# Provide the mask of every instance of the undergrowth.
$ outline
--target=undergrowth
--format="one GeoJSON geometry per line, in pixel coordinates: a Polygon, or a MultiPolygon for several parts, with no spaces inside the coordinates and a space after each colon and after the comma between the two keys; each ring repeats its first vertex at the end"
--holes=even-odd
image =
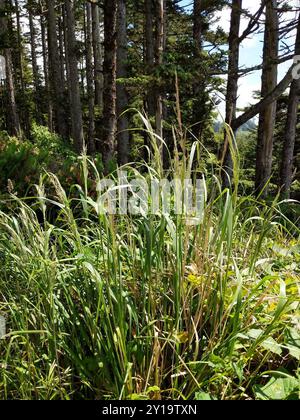
{"type": "MultiPolygon", "coordinates": [[[[6,333],[0,341],[0,399],[299,399],[300,317],[299,310],[300,266],[299,225],[288,220],[281,211],[282,205],[276,197],[273,202],[263,203],[251,196],[238,195],[238,157],[235,162],[235,190],[222,189],[217,176],[212,176],[204,185],[205,197],[202,216],[195,226],[183,215],[157,213],[153,215],[110,215],[101,213],[101,195],[93,186],[101,177],[93,161],[82,155],[82,180],[66,193],[57,176],[47,173],[41,176],[33,196],[22,199],[13,194],[4,202],[6,210],[0,213],[0,312],[6,321],[6,333]]],[[[175,147],[175,157],[169,177],[184,179],[195,172],[193,161],[197,159],[198,143],[187,153],[182,142],[180,154],[175,147]]],[[[151,167],[126,166],[129,176],[149,181],[163,177],[156,137],[147,125],[154,149],[151,167]]],[[[109,176],[116,180],[119,174],[115,172],[109,176]]]]}

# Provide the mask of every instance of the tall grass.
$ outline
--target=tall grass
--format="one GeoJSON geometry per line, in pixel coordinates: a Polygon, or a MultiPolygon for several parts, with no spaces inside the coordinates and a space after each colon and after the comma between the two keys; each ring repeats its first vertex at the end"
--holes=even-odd
{"type": "MultiPolygon", "coordinates": [[[[275,370],[281,369],[280,375],[297,377],[299,370],[299,341],[290,346],[286,336],[299,334],[299,227],[285,219],[280,212],[280,203],[261,204],[253,197],[240,197],[237,192],[237,174],[234,192],[222,189],[217,177],[213,176],[205,186],[206,198],[200,223],[193,227],[185,216],[160,214],[139,216],[128,215],[114,216],[101,214],[98,195],[91,186],[91,178],[95,184],[101,178],[92,162],[82,156],[82,186],[76,185],[67,196],[55,174],[45,174],[36,188],[36,197],[22,200],[13,195],[5,204],[12,210],[0,213],[0,313],[6,318],[7,333],[0,341],[0,398],[38,399],[107,398],[191,399],[196,398],[240,399],[256,398],[256,388],[264,385],[275,370]]],[[[175,156],[169,176],[181,179],[193,175],[194,165],[200,146],[197,142],[188,153],[180,133],[180,153],[175,145],[175,156]]],[[[127,166],[127,172],[146,180],[163,177],[157,138],[146,119],[147,132],[152,139],[154,153],[151,167],[145,166],[141,172],[132,165],[127,166]]]]}

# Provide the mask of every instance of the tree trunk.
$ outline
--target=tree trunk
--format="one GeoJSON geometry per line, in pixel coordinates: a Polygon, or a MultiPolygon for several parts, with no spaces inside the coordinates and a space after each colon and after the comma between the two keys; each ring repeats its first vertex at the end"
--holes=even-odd
{"type": "Polygon", "coordinates": [[[49,131],[52,132],[53,130],[53,120],[52,99],[50,93],[49,83],[48,60],[48,56],[46,36],[45,25],[45,19],[43,15],[41,15],[40,20],[41,36],[42,46],[43,68],[46,95],[47,111],[47,123],[49,131]]]}
{"type": "Polygon", "coordinates": [[[57,35],[56,19],[55,4],[55,0],[47,0],[48,16],[48,41],[49,63],[50,92],[55,115],[56,129],[59,135],[66,139],[68,135],[66,112],[65,107],[65,99],[63,81],[61,78],[61,67],[57,35]]]}
{"type": "Polygon", "coordinates": [[[8,93],[10,112],[11,110],[11,129],[10,134],[18,137],[22,137],[19,116],[17,106],[15,98],[15,90],[13,76],[12,64],[12,60],[11,49],[7,48],[4,52],[4,56],[6,61],[6,80],[8,93]]]}
{"type": "Polygon", "coordinates": [[[109,169],[109,164],[113,157],[115,146],[115,139],[117,126],[116,109],[116,75],[117,53],[117,35],[116,31],[117,23],[117,0],[104,0],[104,62],[103,66],[104,82],[103,122],[102,155],[106,173],[109,169]]]}
{"type": "MultiPolygon", "coordinates": [[[[153,13],[153,0],[145,0],[145,37],[146,45],[145,49],[146,69],[147,74],[151,75],[154,69],[154,59],[155,61],[154,52],[154,36],[153,13]]],[[[147,93],[146,103],[147,107],[146,108],[149,118],[155,116],[155,99],[152,91],[147,93]]]]}
{"type": "Polygon", "coordinates": [[[35,27],[34,23],[33,12],[34,14],[32,1],[28,1],[28,12],[29,22],[30,36],[31,58],[32,69],[33,81],[35,97],[35,112],[36,120],[38,124],[42,124],[42,116],[41,114],[42,108],[40,100],[41,98],[40,83],[40,79],[39,70],[37,62],[36,43],[36,36],[37,36],[35,27]]]}
{"type": "MultiPolygon", "coordinates": [[[[230,126],[236,118],[238,87],[239,53],[240,44],[239,37],[241,20],[242,4],[242,0],[233,0],[232,5],[231,19],[229,39],[229,52],[228,75],[226,99],[226,113],[225,122],[230,126]]],[[[230,134],[226,128],[224,134],[224,148],[222,160],[223,172],[223,183],[224,187],[230,187],[233,174],[233,161],[230,149],[230,134]]]]}
{"type": "Polygon", "coordinates": [[[67,27],[67,59],[69,67],[70,99],[70,111],[71,117],[72,137],[74,142],[75,150],[80,154],[83,150],[83,135],[82,114],[80,92],[78,69],[76,50],[75,25],[74,14],[74,0],[65,0],[66,21],[67,27]]]}
{"type": "Polygon", "coordinates": [[[18,1],[19,0],[15,0],[14,4],[16,16],[16,28],[17,32],[18,56],[18,60],[19,76],[20,80],[19,81],[19,85],[22,91],[22,94],[25,95],[25,90],[24,75],[22,63],[23,62],[22,43],[21,31],[20,12],[18,1]]]}
{"type": "Polygon", "coordinates": [[[194,4],[193,17],[194,21],[193,28],[193,38],[196,52],[200,55],[202,48],[203,39],[202,38],[202,27],[203,25],[202,18],[201,14],[203,10],[203,0],[194,0],[194,4]]]}
{"type": "MultiPolygon", "coordinates": [[[[277,101],[275,101],[264,108],[260,114],[259,122],[256,163],[256,190],[257,194],[261,194],[265,197],[268,191],[267,184],[270,180],[272,169],[273,147],[273,140],[277,105],[277,101]]],[[[266,17],[264,42],[263,61],[265,66],[262,73],[262,83],[261,96],[264,97],[270,93],[277,85],[278,67],[276,60],[278,59],[279,29],[279,23],[277,7],[277,0],[267,0],[266,5],[266,17]]]]}
{"type": "MultiPolygon", "coordinates": [[[[120,166],[128,163],[129,157],[129,143],[128,120],[127,115],[123,113],[125,112],[128,106],[128,98],[126,88],[124,85],[124,81],[119,81],[117,85],[117,107],[118,123],[117,127],[118,131],[117,139],[118,147],[118,162],[120,166]]],[[[127,32],[126,9],[126,0],[119,0],[118,7],[117,37],[117,79],[125,79],[127,76],[127,32]]]]}
{"type": "Polygon", "coordinates": [[[87,84],[88,106],[88,143],[87,145],[89,154],[95,154],[95,138],[94,140],[95,130],[94,110],[95,102],[94,90],[93,69],[93,62],[92,64],[93,56],[93,51],[92,28],[92,24],[91,3],[87,3],[86,6],[86,68],[87,84]]]}
{"type": "Polygon", "coordinates": [[[15,88],[13,76],[12,59],[11,49],[9,43],[8,31],[7,22],[7,14],[6,9],[7,5],[5,0],[0,0],[0,34],[3,41],[4,39],[4,48],[3,53],[6,63],[6,84],[7,88],[9,105],[11,126],[9,131],[11,135],[21,137],[21,130],[19,117],[15,97],[15,88]]]}
{"type": "Polygon", "coordinates": [[[271,104],[275,101],[277,101],[279,97],[283,94],[290,85],[293,80],[293,75],[294,71],[298,71],[297,70],[298,65],[297,62],[291,65],[291,66],[283,78],[278,84],[268,95],[263,98],[257,103],[251,106],[241,115],[235,119],[232,123],[232,127],[234,131],[241,127],[253,118],[271,104]]]}
{"type": "MultiPolygon", "coordinates": [[[[163,60],[165,48],[165,0],[157,0],[156,15],[156,48],[155,52],[156,58],[156,66],[160,66],[163,64],[163,60]]],[[[162,93],[160,87],[157,87],[156,92],[156,112],[155,116],[156,122],[156,133],[162,140],[163,134],[163,100],[162,93]]],[[[163,144],[159,141],[158,145],[162,153],[163,148],[163,144]]]]}
{"type": "MultiPolygon", "coordinates": [[[[82,98],[85,98],[87,93],[86,90],[86,86],[85,79],[87,83],[86,76],[86,55],[84,54],[80,54],[80,60],[79,58],[77,65],[79,74],[79,80],[80,94],[82,98]]],[[[84,15],[83,18],[83,23],[82,28],[80,31],[80,35],[79,42],[84,43],[86,42],[86,35],[87,31],[86,24],[86,15],[84,15]]]]}
{"type": "Polygon", "coordinates": [[[70,80],[70,71],[69,62],[66,56],[67,56],[68,44],[68,39],[67,34],[68,30],[67,25],[67,21],[65,9],[65,5],[63,3],[62,7],[63,15],[62,14],[63,26],[63,36],[65,51],[65,62],[66,82],[66,87],[67,91],[69,94],[67,96],[66,101],[68,101],[67,107],[68,111],[68,116],[70,120],[70,93],[71,89],[70,80]]]}
{"type": "Polygon", "coordinates": [[[98,5],[93,2],[91,6],[92,8],[92,36],[94,59],[94,63],[95,97],[95,104],[101,108],[103,107],[103,84],[102,61],[102,50],[101,46],[100,25],[100,11],[98,5]]]}
{"type": "MultiPolygon", "coordinates": [[[[145,72],[149,77],[153,75],[155,64],[155,49],[154,18],[154,0],[144,0],[144,4],[145,20],[144,25],[145,47],[144,56],[145,68],[145,72]]],[[[153,93],[154,85],[149,83],[149,87],[147,90],[145,97],[145,107],[146,113],[149,119],[155,119],[156,109],[155,97],[153,93]]],[[[144,157],[145,161],[149,161],[149,155],[148,150],[150,149],[149,140],[147,133],[143,132],[144,142],[145,147],[144,150],[144,157]]]]}
{"type": "MultiPolygon", "coordinates": [[[[27,97],[25,89],[24,73],[23,68],[23,49],[21,32],[21,28],[20,7],[17,0],[15,0],[14,5],[16,16],[17,45],[17,60],[15,71],[14,81],[15,91],[19,90],[21,93],[21,100],[19,100],[18,109],[20,120],[20,127],[22,127],[22,131],[26,138],[30,138],[31,125],[30,122],[29,107],[27,101],[27,97]]],[[[11,5],[11,2],[8,3],[11,5]]]]}
{"type": "MultiPolygon", "coordinates": [[[[207,114],[207,101],[209,101],[209,95],[206,91],[205,75],[200,74],[196,76],[192,86],[193,93],[192,126],[192,131],[195,138],[200,139],[207,119],[209,118],[209,114],[207,114]]],[[[206,6],[204,0],[194,0],[193,13],[193,38],[194,48],[193,47],[195,67],[196,66],[201,68],[204,56],[203,54],[204,32],[203,18],[202,14],[205,10],[206,6]]]]}
{"type": "Polygon", "coordinates": [[[66,88],[65,72],[66,62],[66,52],[64,40],[64,26],[63,17],[64,9],[64,5],[60,5],[60,11],[61,15],[58,18],[58,38],[59,50],[60,64],[61,78],[63,85],[64,91],[66,88]]]}
{"type": "MultiPolygon", "coordinates": [[[[294,155],[296,135],[296,131],[298,119],[299,104],[300,98],[300,79],[294,79],[291,85],[288,104],[287,118],[286,122],[284,142],[283,155],[281,166],[281,191],[284,197],[289,198],[290,194],[291,187],[293,180],[293,169],[294,155]]],[[[300,56],[300,17],[298,21],[297,35],[295,47],[295,56],[300,56]]]]}
{"type": "MultiPolygon", "coordinates": [[[[156,69],[163,64],[164,55],[166,43],[166,4],[165,0],[145,0],[145,39],[146,43],[145,48],[146,73],[154,78],[154,74],[156,69]]],[[[155,120],[155,132],[161,139],[163,136],[163,118],[164,114],[163,99],[163,95],[161,89],[155,80],[155,84],[151,86],[146,96],[146,109],[148,117],[155,120]]],[[[157,143],[163,161],[163,143],[157,139],[157,143]]],[[[145,138],[145,145],[149,147],[147,138],[145,138]]]]}

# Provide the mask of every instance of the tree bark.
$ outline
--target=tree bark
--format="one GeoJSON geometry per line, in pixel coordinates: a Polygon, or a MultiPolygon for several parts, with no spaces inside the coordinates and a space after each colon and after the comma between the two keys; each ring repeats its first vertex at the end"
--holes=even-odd
{"type": "MultiPolygon", "coordinates": [[[[128,163],[129,157],[129,146],[130,148],[129,140],[128,121],[127,114],[124,114],[128,106],[128,97],[125,85],[123,80],[119,80],[117,84],[117,108],[118,122],[117,126],[118,132],[117,136],[118,160],[119,166],[128,163]]],[[[119,0],[118,7],[117,36],[117,79],[125,79],[127,76],[127,35],[126,4],[126,0],[119,0]]]]}
{"type": "MultiPolygon", "coordinates": [[[[287,117],[286,122],[284,142],[280,179],[281,179],[281,191],[284,197],[289,198],[293,179],[293,168],[296,133],[298,118],[300,95],[300,79],[294,79],[292,82],[289,95],[287,117]]],[[[300,16],[298,20],[297,34],[295,48],[295,55],[300,57],[300,16]]]]}
{"type": "Polygon", "coordinates": [[[77,57],[76,50],[75,26],[74,11],[74,0],[65,0],[66,19],[67,29],[67,59],[69,67],[70,101],[70,111],[71,119],[72,137],[74,142],[75,150],[80,154],[83,150],[84,143],[83,136],[82,113],[80,93],[77,57]]]}
{"type": "Polygon", "coordinates": [[[22,94],[25,95],[25,90],[24,75],[22,63],[23,62],[22,43],[21,31],[20,12],[18,1],[19,0],[15,0],[14,4],[15,8],[16,16],[16,28],[17,32],[18,56],[18,63],[19,75],[20,79],[19,81],[19,85],[22,91],[22,94]]]}
{"type": "MultiPolygon", "coordinates": [[[[199,73],[195,75],[192,85],[193,106],[192,111],[192,131],[195,138],[200,139],[204,129],[207,124],[206,121],[209,117],[207,110],[207,101],[209,101],[209,95],[206,90],[207,85],[204,74],[199,73]]],[[[204,56],[203,52],[204,32],[204,27],[203,11],[205,14],[207,4],[209,3],[204,0],[194,0],[193,7],[193,51],[195,66],[201,68],[203,65],[204,56]]]]}
{"type": "MultiPolygon", "coordinates": [[[[146,73],[154,79],[155,77],[155,70],[163,64],[164,55],[166,43],[166,4],[165,0],[145,0],[144,4],[145,16],[145,53],[146,73]]],[[[156,80],[152,83],[149,83],[150,87],[146,96],[146,110],[148,117],[155,120],[155,132],[161,139],[163,136],[163,118],[164,114],[163,97],[163,93],[160,86],[158,86],[158,80],[156,80]]],[[[157,145],[160,151],[162,161],[164,152],[163,143],[157,138],[157,145]]],[[[148,140],[145,136],[145,145],[149,148],[148,140]]],[[[146,152],[145,159],[147,160],[148,157],[146,152]]]]}
{"type": "MultiPolygon", "coordinates": [[[[239,66],[239,57],[240,41],[239,37],[241,20],[242,6],[242,0],[233,0],[232,4],[231,19],[229,38],[229,52],[228,75],[226,99],[226,112],[225,121],[230,127],[233,120],[236,119],[237,104],[238,86],[238,82],[239,78],[238,74],[239,66]]],[[[224,134],[224,150],[222,159],[223,173],[223,183],[224,187],[230,187],[231,181],[233,174],[233,161],[230,146],[230,134],[226,128],[224,134]]]]}
{"type": "Polygon", "coordinates": [[[48,24],[48,42],[49,64],[50,93],[55,115],[56,129],[59,135],[64,138],[68,138],[67,120],[65,106],[65,99],[63,81],[61,78],[61,65],[60,61],[57,34],[55,4],[55,0],[47,0],[47,6],[48,12],[47,16],[48,24]]]}
{"type": "Polygon", "coordinates": [[[193,17],[194,21],[193,28],[193,38],[197,55],[201,55],[200,54],[202,50],[202,41],[203,43],[202,34],[202,27],[203,25],[202,18],[201,14],[203,10],[203,0],[194,0],[194,4],[193,17]]]}
{"type": "Polygon", "coordinates": [[[93,2],[91,6],[92,8],[92,40],[93,44],[94,64],[94,69],[95,91],[95,104],[101,108],[103,107],[103,87],[102,58],[101,38],[100,33],[100,11],[98,5],[93,2]]]}
{"type": "Polygon", "coordinates": [[[103,66],[104,80],[104,91],[103,114],[103,125],[102,154],[105,170],[107,173],[109,169],[109,164],[113,157],[115,148],[115,141],[117,125],[116,108],[116,81],[117,59],[117,35],[116,31],[117,23],[117,0],[104,0],[104,62],[103,66]]]}
{"type": "Polygon", "coordinates": [[[95,154],[95,141],[94,137],[95,133],[95,123],[94,114],[95,100],[94,91],[93,68],[93,51],[92,28],[92,22],[91,3],[87,3],[86,6],[86,68],[87,84],[88,106],[88,141],[87,145],[89,154],[95,154]]]}
{"type": "MultiPolygon", "coordinates": [[[[31,125],[30,122],[29,107],[27,103],[27,98],[26,94],[24,77],[23,64],[23,49],[21,32],[21,28],[20,7],[17,0],[15,0],[14,4],[16,16],[17,45],[17,58],[15,66],[16,71],[14,77],[14,81],[15,91],[21,91],[21,100],[18,106],[18,111],[20,119],[20,126],[22,129],[22,133],[27,137],[25,138],[30,138],[31,125]]],[[[10,0],[9,4],[11,7],[12,3],[10,0]]]]}
{"type": "Polygon", "coordinates": [[[12,64],[12,60],[11,49],[7,48],[4,52],[4,56],[6,61],[6,80],[8,92],[9,104],[10,109],[11,113],[11,135],[22,138],[22,135],[19,117],[15,96],[15,89],[13,75],[12,64]]]}
{"type": "MultiPolygon", "coordinates": [[[[145,41],[146,45],[145,47],[145,51],[146,71],[148,75],[152,75],[154,69],[155,63],[155,58],[154,53],[155,49],[154,44],[154,25],[153,21],[154,19],[153,15],[154,9],[153,4],[153,0],[145,0],[145,41]]],[[[147,93],[146,102],[147,107],[146,108],[147,113],[150,118],[155,116],[155,110],[156,108],[155,103],[155,99],[152,91],[147,93]]]]}
{"type": "Polygon", "coordinates": [[[53,118],[52,99],[50,94],[49,81],[49,75],[48,66],[49,68],[48,59],[47,42],[46,37],[45,24],[46,22],[44,17],[43,14],[40,17],[41,38],[42,44],[43,69],[45,86],[46,95],[47,109],[47,125],[50,132],[54,131],[53,130],[53,118]]]}
{"type": "Polygon", "coordinates": [[[34,21],[33,15],[34,13],[32,1],[28,1],[28,12],[29,22],[30,36],[31,58],[32,69],[33,81],[35,97],[35,110],[36,120],[38,124],[42,124],[42,117],[41,113],[42,109],[40,98],[41,99],[40,79],[39,70],[37,62],[36,41],[36,35],[37,37],[34,21]]]}
{"type": "Polygon", "coordinates": [[[66,88],[66,79],[65,75],[66,61],[66,55],[64,31],[63,12],[64,14],[64,7],[63,3],[60,7],[60,11],[61,15],[58,18],[58,38],[59,50],[60,64],[61,78],[63,85],[64,91],[66,88]]]}
{"type": "MultiPolygon", "coordinates": [[[[256,190],[257,194],[267,195],[268,190],[267,185],[270,179],[272,171],[273,145],[273,141],[277,104],[276,100],[263,109],[260,114],[258,132],[256,163],[256,190]]],[[[278,58],[279,32],[279,23],[277,7],[278,7],[277,0],[267,0],[266,5],[266,10],[265,33],[264,41],[263,62],[267,64],[262,73],[262,83],[261,96],[265,97],[277,86],[278,66],[277,62],[278,58]]]]}
{"type": "Polygon", "coordinates": [[[8,35],[7,16],[7,10],[6,12],[7,5],[5,0],[0,0],[0,34],[3,41],[4,39],[4,46],[3,53],[6,63],[6,84],[7,88],[10,113],[11,126],[9,131],[12,136],[21,137],[22,133],[21,132],[20,122],[15,96],[15,86],[14,82],[13,73],[12,57],[9,39],[8,35]]]}
{"type": "MultiPolygon", "coordinates": [[[[165,48],[165,0],[157,0],[156,13],[156,47],[155,51],[156,59],[156,67],[163,65],[163,60],[165,48]]],[[[163,98],[161,88],[157,86],[156,91],[156,112],[155,116],[156,124],[156,133],[162,140],[163,134],[163,98]]],[[[163,148],[163,144],[158,139],[158,145],[162,154],[163,148]]]]}

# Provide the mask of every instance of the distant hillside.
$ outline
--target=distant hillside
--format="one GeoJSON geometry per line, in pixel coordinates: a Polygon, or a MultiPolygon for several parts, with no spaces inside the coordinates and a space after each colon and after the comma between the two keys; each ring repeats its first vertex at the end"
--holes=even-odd
{"type": "MultiPolygon", "coordinates": [[[[240,128],[239,131],[245,132],[249,131],[254,130],[257,128],[257,124],[255,120],[256,119],[253,119],[249,121],[240,128]]],[[[220,121],[216,121],[214,125],[214,128],[215,132],[219,132],[222,127],[223,123],[220,121]]]]}

